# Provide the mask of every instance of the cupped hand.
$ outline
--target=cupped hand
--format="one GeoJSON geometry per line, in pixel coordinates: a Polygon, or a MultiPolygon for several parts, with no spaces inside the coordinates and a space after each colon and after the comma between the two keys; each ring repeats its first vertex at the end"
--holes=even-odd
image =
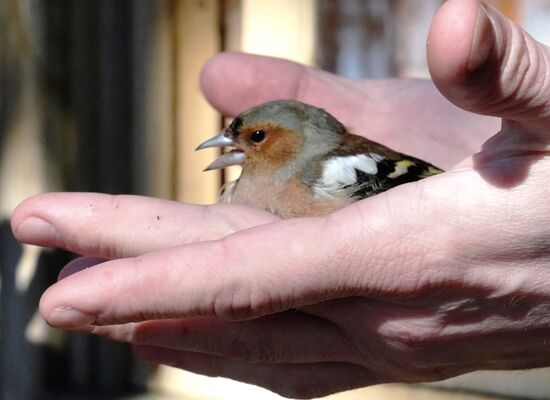
{"type": "MultiPolygon", "coordinates": [[[[434,83],[449,100],[465,109],[504,118],[502,131],[484,143],[482,150],[446,173],[411,184],[406,184],[322,218],[282,220],[260,211],[225,205],[199,207],[143,198],[82,194],[48,194],[25,201],[14,213],[12,227],[19,240],[40,245],[61,247],[87,255],[112,259],[66,277],[43,294],[40,312],[52,326],[86,331],[134,343],[138,354],[146,359],[213,376],[222,376],[257,384],[289,397],[312,397],[383,382],[414,382],[436,380],[473,370],[529,368],[550,365],[550,281],[548,270],[550,255],[548,156],[550,103],[549,99],[549,51],[497,12],[472,0],[449,0],[443,5],[432,25],[427,51],[434,83]]],[[[433,161],[463,157],[489,134],[480,128],[485,122],[453,112],[422,83],[353,83],[277,60],[230,54],[212,61],[203,74],[203,86],[212,103],[229,115],[268,97],[293,97],[325,107],[359,132],[371,134],[376,140],[414,145],[412,153],[433,161]],[[382,93],[404,86],[410,96],[425,94],[411,105],[405,99],[390,99],[382,93]],[[415,113],[424,104],[440,113],[430,122],[428,114],[415,113]],[[238,77],[231,76],[231,69],[240,66],[238,77]],[[415,121],[431,127],[418,131],[415,121]],[[380,111],[374,114],[360,100],[380,111]]]]}

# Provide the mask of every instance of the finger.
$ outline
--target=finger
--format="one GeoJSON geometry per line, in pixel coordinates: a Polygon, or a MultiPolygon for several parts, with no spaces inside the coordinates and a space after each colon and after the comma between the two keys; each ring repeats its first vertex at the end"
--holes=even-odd
{"type": "Polygon", "coordinates": [[[365,94],[357,89],[359,83],[337,77],[328,73],[290,61],[276,58],[239,53],[221,53],[210,60],[203,68],[201,76],[201,88],[208,101],[225,115],[234,116],[247,109],[260,103],[277,99],[294,99],[319,106],[328,109],[338,118],[349,127],[353,122],[364,110],[365,94]]]}
{"type": "Polygon", "coordinates": [[[240,206],[220,205],[207,206],[183,204],[176,202],[137,196],[119,196],[91,193],[50,193],[33,197],[20,204],[12,215],[12,229],[16,238],[23,242],[36,245],[62,248],[80,254],[112,259],[122,257],[134,256],[158,249],[198,241],[218,239],[238,230],[277,220],[274,215],[260,210],[240,206]]]}
{"type": "Polygon", "coordinates": [[[230,359],[258,363],[305,363],[335,361],[350,361],[356,359],[357,352],[350,347],[350,342],[335,325],[323,319],[295,311],[290,311],[253,320],[238,322],[224,321],[218,318],[203,317],[180,320],[170,320],[148,321],[142,323],[117,326],[100,326],[93,328],[92,333],[113,339],[141,345],[151,345],[176,350],[197,352],[224,357],[230,359]]]}
{"type": "MultiPolygon", "coordinates": [[[[155,319],[187,318],[193,316],[214,316],[234,320],[249,319],[340,297],[383,294],[420,290],[425,285],[440,285],[439,280],[462,279],[467,270],[463,268],[449,269],[446,274],[441,274],[441,265],[454,260],[440,260],[445,255],[425,254],[440,243],[446,247],[446,226],[422,230],[427,222],[456,214],[454,207],[462,201],[470,204],[469,190],[456,189],[461,175],[456,173],[450,177],[444,173],[438,179],[449,180],[449,184],[437,184],[437,177],[412,185],[405,185],[322,218],[284,220],[237,232],[220,240],[189,244],[148,253],[134,258],[109,261],[67,277],[47,290],[40,304],[41,313],[51,325],[66,328],[91,324],[106,325],[155,319]],[[425,207],[423,198],[429,198],[442,209],[425,207]],[[410,200],[405,209],[401,206],[403,198],[419,199],[417,204],[410,200]],[[464,192],[465,200],[455,195],[464,192]]],[[[477,221],[468,218],[464,220],[465,232],[475,232],[477,221]]],[[[477,180],[479,175],[470,174],[477,180]]]]}
{"type": "Polygon", "coordinates": [[[340,363],[284,364],[267,364],[243,362],[205,354],[173,350],[150,346],[134,346],[135,351],[138,356],[148,362],[165,364],[196,373],[213,377],[223,377],[260,386],[288,398],[310,398],[324,396],[337,392],[379,383],[368,370],[354,364],[340,363]]]}
{"type": "MultiPolygon", "coordinates": [[[[328,297],[323,291],[333,285],[319,273],[310,276],[313,267],[322,264],[329,255],[317,249],[316,241],[328,242],[337,224],[326,226],[324,219],[313,219],[305,221],[289,220],[270,224],[251,230],[240,231],[226,239],[192,244],[157,251],[137,257],[109,261],[67,277],[48,289],[42,297],[40,308],[43,316],[54,326],[69,328],[82,325],[95,324],[100,325],[202,315],[209,315],[232,319],[247,319],[292,308],[298,296],[300,303],[317,302],[328,297]],[[296,269],[296,260],[301,260],[304,265],[296,269]],[[287,243],[290,237],[293,241],[281,249],[281,243],[287,243]]],[[[338,260],[331,256],[335,269],[325,273],[344,273],[344,269],[338,270],[338,260]]]]}
{"type": "MultiPolygon", "coordinates": [[[[502,247],[503,241],[508,241],[511,229],[518,238],[517,246],[523,243],[522,231],[531,234],[530,226],[510,225],[510,221],[525,220],[525,208],[509,209],[503,217],[498,207],[486,208],[484,204],[499,204],[504,196],[518,196],[518,191],[502,192],[485,183],[477,172],[465,170],[436,176],[413,184],[400,186],[322,218],[296,219],[280,221],[237,232],[222,239],[185,245],[148,253],[134,258],[109,261],[67,277],[47,290],[40,304],[41,313],[51,325],[66,328],[91,324],[104,325],[156,319],[186,318],[193,316],[214,316],[232,320],[244,320],[343,297],[358,296],[409,296],[430,288],[452,286],[455,282],[493,287],[497,281],[508,287],[507,275],[482,275],[490,280],[480,283],[475,268],[469,268],[472,260],[507,259],[509,252],[533,251],[522,247],[502,247]],[[450,215],[454,216],[448,224],[435,224],[430,222],[448,220],[450,215]],[[491,235],[487,236],[486,229],[487,221],[491,221],[491,235]],[[479,246],[479,237],[487,237],[483,246],[479,246]],[[482,209],[483,213],[469,211],[482,209]],[[403,198],[408,200],[403,208],[403,198]]],[[[532,270],[514,271],[516,279],[532,279],[532,270]]],[[[544,179],[543,175],[535,174],[531,179],[544,179]]],[[[531,291],[540,289],[533,285],[531,291]]]]}
{"type": "Polygon", "coordinates": [[[550,72],[549,68],[550,57],[548,48],[533,39],[524,31],[493,8],[482,4],[475,0],[453,0],[445,2],[434,19],[430,31],[428,45],[428,58],[431,75],[441,92],[453,102],[464,109],[487,115],[497,116],[519,122],[535,130],[548,126],[550,115],[550,72]]]}
{"type": "MultiPolygon", "coordinates": [[[[448,236],[434,230],[419,231],[428,221],[440,219],[448,213],[454,215],[453,204],[463,200],[454,195],[468,190],[449,190],[445,184],[436,184],[437,179],[429,179],[423,184],[401,186],[323,218],[297,219],[280,221],[237,232],[222,239],[179,246],[144,254],[138,257],[109,261],[67,277],[48,289],[43,296],[40,305],[41,314],[53,326],[67,328],[91,324],[106,325],[155,319],[187,318],[193,316],[214,316],[234,320],[249,319],[344,296],[369,295],[418,289],[424,280],[433,285],[437,279],[459,279],[454,275],[466,273],[464,269],[456,269],[447,274],[431,273],[432,269],[438,272],[441,261],[432,255],[411,253],[411,249],[429,251],[423,243],[430,243],[435,248],[448,236]],[[441,204],[443,209],[425,208],[422,198],[429,197],[436,204],[441,204]],[[416,206],[411,200],[406,208],[400,207],[403,198],[420,200],[416,206]],[[433,215],[437,210],[443,215],[433,215]],[[400,221],[397,227],[393,221],[400,221]]],[[[449,178],[444,173],[439,179],[448,179],[455,187],[460,180],[458,173],[449,178]]],[[[88,232],[75,233],[88,238],[88,232]]],[[[475,223],[467,219],[464,223],[469,226],[475,223]]],[[[191,229],[202,229],[200,222],[191,229]]]]}
{"type": "MultiPolygon", "coordinates": [[[[67,277],[47,290],[40,303],[40,312],[52,326],[67,328],[93,324],[106,325],[155,319],[187,318],[194,316],[213,316],[233,320],[245,320],[342,297],[363,296],[412,296],[429,289],[452,287],[457,282],[466,285],[493,287],[498,284],[510,287],[509,275],[485,269],[482,283],[472,260],[515,260],[510,254],[534,254],[529,244],[533,228],[525,220],[525,208],[508,208],[505,216],[498,207],[487,208],[483,205],[516,200],[522,190],[504,191],[489,186],[477,172],[465,170],[439,175],[413,184],[400,186],[322,218],[283,220],[237,232],[222,239],[196,243],[160,250],[132,258],[109,261],[67,277]],[[503,242],[509,243],[511,232],[518,238],[512,246],[501,247],[503,242]],[[491,235],[487,235],[487,221],[491,221],[491,235]],[[479,237],[486,237],[483,246],[479,246],[479,237]],[[444,224],[434,224],[433,221],[450,221],[444,224]]],[[[514,271],[515,283],[527,279],[534,282],[529,291],[543,290],[529,268],[514,271]]],[[[544,175],[536,173],[529,180],[544,180],[544,175]]],[[[535,172],[542,166],[532,166],[535,172]]]]}

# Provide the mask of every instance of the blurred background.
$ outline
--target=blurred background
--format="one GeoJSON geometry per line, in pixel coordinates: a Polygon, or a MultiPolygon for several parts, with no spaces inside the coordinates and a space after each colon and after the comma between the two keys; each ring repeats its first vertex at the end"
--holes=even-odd
{"type": "MultiPolygon", "coordinates": [[[[216,150],[192,151],[198,144],[220,130],[225,120],[203,100],[198,84],[199,69],[208,58],[225,49],[277,56],[312,65],[351,78],[428,77],[424,48],[430,21],[442,0],[0,0],[0,399],[271,399],[277,396],[261,389],[221,379],[206,378],[164,367],[147,366],[135,361],[127,346],[80,334],[69,334],[48,328],[35,311],[39,297],[71,255],[17,244],[9,231],[9,217],[16,204],[30,195],[52,190],[142,194],[195,203],[216,202],[219,185],[239,171],[201,173],[202,169],[216,157],[216,150]]],[[[333,399],[475,399],[505,397],[550,398],[550,371],[544,370],[471,374],[430,386],[384,385],[337,395],[333,399]]],[[[550,0],[497,0],[489,1],[543,42],[550,44],[550,0]]]]}

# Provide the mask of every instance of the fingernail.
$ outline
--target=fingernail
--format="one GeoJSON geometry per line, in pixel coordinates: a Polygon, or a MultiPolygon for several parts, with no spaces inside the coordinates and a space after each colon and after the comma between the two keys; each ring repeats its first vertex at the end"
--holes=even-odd
{"type": "Polygon", "coordinates": [[[107,261],[106,259],[95,257],[81,257],[71,261],[63,267],[58,276],[58,281],[64,279],[69,276],[73,274],[107,261]]]}
{"type": "Polygon", "coordinates": [[[47,319],[47,322],[52,326],[60,328],[74,328],[89,325],[94,322],[94,317],[81,312],[71,307],[56,307],[50,314],[47,319]]]}
{"type": "Polygon", "coordinates": [[[494,45],[494,34],[492,24],[484,4],[480,4],[478,8],[478,13],[474,30],[473,39],[467,66],[468,71],[474,71],[486,62],[494,45]]]}
{"type": "Polygon", "coordinates": [[[57,232],[53,225],[42,219],[37,217],[29,217],[22,222],[15,230],[15,235],[18,240],[22,242],[38,245],[50,245],[55,239],[57,235],[57,232]]]}

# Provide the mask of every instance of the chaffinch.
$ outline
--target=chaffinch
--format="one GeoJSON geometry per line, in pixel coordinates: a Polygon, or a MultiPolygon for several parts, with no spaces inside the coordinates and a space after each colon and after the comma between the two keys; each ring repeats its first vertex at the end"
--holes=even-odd
{"type": "Polygon", "coordinates": [[[317,216],[327,214],[357,201],[374,195],[398,185],[418,180],[442,172],[442,170],[422,160],[400,153],[380,144],[348,132],[340,122],[325,110],[293,100],[278,100],[259,105],[238,115],[223,132],[199,145],[196,150],[212,147],[235,147],[209,165],[205,170],[213,170],[241,164],[242,172],[238,179],[224,186],[221,196],[222,202],[243,204],[267,210],[284,218],[303,216],[317,216]]]}

